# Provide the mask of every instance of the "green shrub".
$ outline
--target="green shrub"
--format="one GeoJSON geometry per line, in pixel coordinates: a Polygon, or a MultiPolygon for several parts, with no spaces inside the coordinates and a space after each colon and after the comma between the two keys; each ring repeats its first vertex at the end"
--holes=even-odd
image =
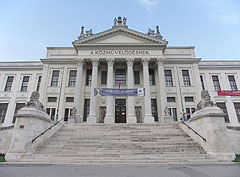
{"type": "Polygon", "coordinates": [[[5,154],[0,153],[0,162],[5,162],[5,154]]]}
{"type": "Polygon", "coordinates": [[[240,162],[240,154],[236,154],[236,156],[235,160],[232,161],[234,162],[240,162]]]}

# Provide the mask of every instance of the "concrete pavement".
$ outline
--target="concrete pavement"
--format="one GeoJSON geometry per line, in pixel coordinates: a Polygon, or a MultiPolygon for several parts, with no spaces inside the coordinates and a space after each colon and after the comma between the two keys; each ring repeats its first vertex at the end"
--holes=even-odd
{"type": "Polygon", "coordinates": [[[163,165],[165,164],[142,165],[132,164],[128,165],[126,164],[122,165],[114,164],[103,164],[98,165],[94,164],[90,165],[76,164],[57,164],[59,165],[51,164],[12,164],[0,163],[0,177],[76,177],[139,177],[197,177],[240,177],[240,164],[190,164],[177,164],[175,165],[171,164],[163,165]]]}

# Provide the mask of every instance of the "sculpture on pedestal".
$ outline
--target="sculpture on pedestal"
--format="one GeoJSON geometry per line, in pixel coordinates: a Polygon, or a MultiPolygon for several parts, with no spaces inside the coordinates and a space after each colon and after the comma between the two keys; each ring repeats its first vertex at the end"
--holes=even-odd
{"type": "Polygon", "coordinates": [[[27,102],[26,107],[32,107],[42,111],[44,111],[44,109],[43,105],[39,100],[39,92],[35,91],[33,91],[30,98],[30,101],[27,102]]]}
{"type": "Polygon", "coordinates": [[[207,90],[202,90],[201,95],[201,100],[197,105],[197,110],[200,110],[206,107],[212,107],[216,106],[213,102],[213,100],[212,102],[209,94],[207,90]]]}

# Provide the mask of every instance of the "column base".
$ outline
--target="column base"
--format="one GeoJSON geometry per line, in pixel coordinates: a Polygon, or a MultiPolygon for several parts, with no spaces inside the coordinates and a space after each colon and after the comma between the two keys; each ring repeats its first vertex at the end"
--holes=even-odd
{"type": "Polygon", "coordinates": [[[173,122],[173,117],[171,116],[164,116],[166,115],[162,116],[162,122],[160,123],[168,123],[173,122]]]}
{"type": "Polygon", "coordinates": [[[106,115],[106,117],[104,119],[104,123],[109,124],[115,123],[115,120],[113,115],[106,115]]]}
{"type": "Polygon", "coordinates": [[[96,115],[89,115],[87,118],[87,123],[92,124],[98,123],[97,122],[97,120],[96,115]]]}
{"type": "Polygon", "coordinates": [[[133,123],[137,123],[137,118],[133,115],[128,115],[127,118],[127,123],[131,123],[129,124],[133,123]]]}
{"type": "MultiPolygon", "coordinates": [[[[71,117],[72,120],[71,121],[74,120],[74,123],[80,123],[82,121],[80,120],[80,115],[78,115],[77,114],[71,117]]],[[[70,121],[69,122],[70,122],[70,121]]]]}
{"type": "Polygon", "coordinates": [[[151,115],[145,115],[144,118],[144,123],[154,123],[155,121],[154,122],[154,117],[151,115]]]}

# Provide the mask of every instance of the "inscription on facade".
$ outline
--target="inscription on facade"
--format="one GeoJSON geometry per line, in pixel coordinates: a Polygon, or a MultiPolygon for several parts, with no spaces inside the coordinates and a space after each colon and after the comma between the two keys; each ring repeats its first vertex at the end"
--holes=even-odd
{"type": "Polygon", "coordinates": [[[150,51],[144,50],[94,50],[96,51],[92,51],[91,50],[90,55],[150,55],[149,52],[150,51]]]}

